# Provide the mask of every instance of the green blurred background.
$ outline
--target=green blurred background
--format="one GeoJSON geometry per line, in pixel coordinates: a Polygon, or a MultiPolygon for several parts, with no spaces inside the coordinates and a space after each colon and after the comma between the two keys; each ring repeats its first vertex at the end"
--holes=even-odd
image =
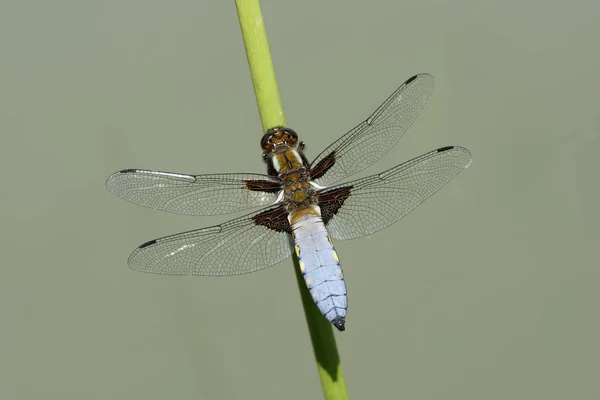
{"type": "MultiPolygon", "coordinates": [[[[368,238],[336,244],[347,279],[350,306],[346,332],[336,335],[352,399],[600,399],[599,290],[599,187],[600,7],[594,2],[372,1],[264,2],[263,10],[288,124],[302,135],[309,159],[372,112],[401,82],[419,71],[434,74],[437,84],[433,96],[408,134],[385,158],[362,175],[376,173],[434,148],[453,144],[470,148],[474,164],[400,223],[368,238]]],[[[132,205],[106,192],[103,181],[113,172],[125,168],[146,168],[188,173],[265,172],[258,143],[262,134],[233,1],[8,1],[3,2],[0,14],[0,160],[2,175],[0,203],[0,399],[317,399],[322,397],[291,261],[252,275],[224,278],[153,276],[130,271],[125,263],[130,252],[145,240],[226,221],[230,216],[199,218],[172,215],[132,205]]]]}

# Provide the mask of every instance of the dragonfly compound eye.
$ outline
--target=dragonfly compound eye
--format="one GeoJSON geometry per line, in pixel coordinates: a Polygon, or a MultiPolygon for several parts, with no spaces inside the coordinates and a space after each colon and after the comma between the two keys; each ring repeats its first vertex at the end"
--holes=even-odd
{"type": "Polygon", "coordinates": [[[298,140],[298,136],[296,132],[293,130],[289,128],[285,128],[281,130],[282,134],[282,140],[287,143],[288,146],[293,147],[297,144],[298,140]]]}
{"type": "Polygon", "coordinates": [[[273,149],[273,145],[271,141],[273,135],[273,131],[272,133],[270,129],[261,139],[260,145],[264,153],[270,153],[273,149]]]}
{"type": "Polygon", "coordinates": [[[261,147],[264,153],[268,153],[273,152],[276,147],[283,145],[290,147],[294,147],[298,142],[298,137],[295,131],[291,129],[278,126],[268,130],[261,140],[261,147]]]}

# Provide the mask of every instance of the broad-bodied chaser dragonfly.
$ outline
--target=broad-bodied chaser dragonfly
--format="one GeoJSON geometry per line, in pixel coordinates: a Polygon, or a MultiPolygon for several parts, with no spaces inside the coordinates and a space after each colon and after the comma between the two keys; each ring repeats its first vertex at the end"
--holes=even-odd
{"type": "Polygon", "coordinates": [[[250,273],[272,266],[291,256],[290,235],[307,286],[321,313],[340,331],[344,331],[347,308],[346,288],[340,263],[331,238],[343,240],[359,238],[386,228],[409,213],[471,163],[471,155],[467,149],[455,146],[439,148],[378,174],[345,183],[337,182],[366,168],[378,160],[396,144],[416,118],[432,91],[435,80],[428,74],[419,74],[408,79],[369,117],[329,146],[309,164],[304,153],[305,147],[293,130],[286,127],[276,127],[268,130],[261,140],[263,157],[267,165],[267,175],[246,173],[193,175],[137,169],[122,170],[109,177],[106,184],[109,191],[124,199],[146,207],[186,215],[220,215],[261,207],[256,211],[219,225],[177,234],[149,241],[138,247],[128,259],[128,265],[134,270],[155,274],[224,276],[250,273]]]}

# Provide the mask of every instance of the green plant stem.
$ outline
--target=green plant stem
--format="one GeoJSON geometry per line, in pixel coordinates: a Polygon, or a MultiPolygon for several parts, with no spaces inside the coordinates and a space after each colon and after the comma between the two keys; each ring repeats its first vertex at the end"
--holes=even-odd
{"type": "MultiPolygon", "coordinates": [[[[236,0],[236,5],[256,98],[263,129],[263,133],[275,126],[285,126],[285,121],[263,19],[260,5],[258,0],[236,0]]],[[[315,356],[325,399],[330,400],[348,399],[344,378],[331,323],[322,316],[309,293],[299,268],[298,261],[294,253],[294,266],[315,356]]]]}
{"type": "Polygon", "coordinates": [[[236,0],[236,5],[247,57],[264,134],[269,128],[285,125],[285,121],[270,51],[259,1],[255,0],[236,0]]]}

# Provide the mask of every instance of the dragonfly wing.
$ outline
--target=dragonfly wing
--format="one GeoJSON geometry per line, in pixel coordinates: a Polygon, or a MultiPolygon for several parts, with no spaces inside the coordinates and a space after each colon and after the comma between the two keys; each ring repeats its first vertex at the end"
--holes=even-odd
{"type": "Polygon", "coordinates": [[[428,74],[420,74],[410,78],[405,82],[367,119],[355,127],[324,150],[311,164],[311,177],[319,185],[326,186],[352,175],[370,166],[388,152],[400,139],[409,128],[420,112],[433,89],[434,83],[433,77],[428,74]]]}
{"type": "Polygon", "coordinates": [[[390,169],[382,173],[335,186],[319,192],[319,203],[324,221],[333,238],[342,240],[359,238],[381,230],[396,222],[408,214],[447,183],[471,163],[471,154],[466,148],[451,146],[432,151],[390,169]]]}
{"type": "Polygon", "coordinates": [[[252,208],[270,205],[276,202],[281,188],[278,178],[260,174],[217,174],[191,175],[157,171],[134,169],[127,169],[115,173],[108,178],[106,186],[109,191],[126,200],[147,207],[173,213],[189,215],[218,215],[231,213],[252,208]]]}
{"type": "Polygon", "coordinates": [[[254,213],[234,219],[223,224],[173,235],[150,241],[141,245],[129,256],[128,265],[134,270],[149,273],[171,275],[194,275],[217,276],[246,274],[269,267],[289,257],[293,253],[290,244],[289,225],[286,211],[281,206],[265,210],[258,214],[254,213]]]}

